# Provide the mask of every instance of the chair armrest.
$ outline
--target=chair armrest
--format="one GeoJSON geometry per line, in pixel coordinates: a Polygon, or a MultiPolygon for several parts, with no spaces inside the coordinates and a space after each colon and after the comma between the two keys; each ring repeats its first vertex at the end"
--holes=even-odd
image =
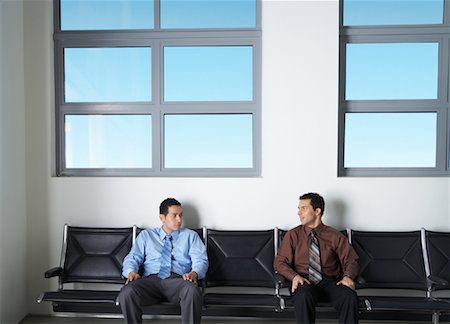
{"type": "Polygon", "coordinates": [[[358,275],[355,281],[357,284],[365,284],[366,282],[366,281],[363,276],[358,275]]]}
{"type": "Polygon", "coordinates": [[[291,282],[287,279],[278,273],[276,273],[275,272],[274,277],[275,284],[278,289],[282,288],[289,287],[291,286],[291,282]]]}
{"type": "Polygon", "coordinates": [[[62,267],[55,267],[50,269],[45,272],[45,278],[49,278],[57,276],[60,276],[62,272],[62,267]]]}
{"type": "Polygon", "coordinates": [[[446,280],[440,277],[433,275],[431,275],[427,277],[427,281],[432,290],[437,286],[441,287],[445,287],[449,285],[449,282],[446,280]]]}

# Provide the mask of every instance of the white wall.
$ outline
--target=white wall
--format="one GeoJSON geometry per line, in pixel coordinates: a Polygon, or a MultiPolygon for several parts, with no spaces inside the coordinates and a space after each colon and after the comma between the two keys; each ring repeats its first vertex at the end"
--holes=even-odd
{"type": "Polygon", "coordinates": [[[56,280],[43,280],[43,271],[59,263],[63,223],[84,226],[128,226],[135,225],[158,226],[158,205],[162,199],[172,195],[181,200],[185,207],[186,226],[206,226],[221,229],[267,229],[276,226],[286,229],[298,225],[296,211],[298,194],[314,190],[323,194],[327,203],[324,221],[331,225],[366,230],[408,230],[423,227],[434,230],[449,230],[449,180],[445,178],[337,178],[337,116],[338,66],[338,0],[328,1],[263,1],[263,38],[262,177],[256,178],[51,178],[52,124],[53,102],[51,32],[52,16],[51,3],[47,0],[25,2],[25,68],[27,123],[27,178],[28,258],[33,266],[28,271],[28,304],[30,313],[48,312],[48,306],[36,305],[33,300],[42,290],[56,287],[56,280]]]}
{"type": "Polygon", "coordinates": [[[26,257],[26,231],[25,158],[25,121],[23,47],[23,5],[21,1],[0,0],[0,323],[16,323],[27,314],[26,281],[27,268],[26,257]]]}
{"type": "Polygon", "coordinates": [[[28,263],[30,267],[28,274],[28,313],[46,312],[50,309],[49,305],[37,305],[35,301],[39,294],[46,288],[56,289],[56,281],[44,280],[44,271],[59,264],[57,255],[60,255],[62,226],[51,222],[50,201],[58,198],[49,194],[54,187],[51,183],[51,146],[52,112],[54,108],[53,97],[53,46],[52,41],[53,25],[52,0],[24,0],[24,36],[25,86],[27,155],[26,165],[27,173],[27,234],[28,240],[27,251],[28,263]],[[56,257],[49,262],[49,255],[56,257]]]}

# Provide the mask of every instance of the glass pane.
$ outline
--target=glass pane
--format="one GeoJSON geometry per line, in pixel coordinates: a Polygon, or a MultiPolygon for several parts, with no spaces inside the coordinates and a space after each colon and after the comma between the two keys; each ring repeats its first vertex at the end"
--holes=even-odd
{"type": "Polygon", "coordinates": [[[346,100],[419,99],[437,99],[438,93],[438,65],[439,43],[383,43],[357,44],[347,44],[346,69],[346,100]]]}
{"type": "Polygon", "coordinates": [[[346,113],[345,118],[344,167],[436,167],[437,113],[346,113]]]}
{"type": "Polygon", "coordinates": [[[161,28],[256,28],[256,0],[198,0],[161,0],[161,28]]]}
{"type": "Polygon", "coordinates": [[[253,98],[253,50],[252,46],[200,46],[196,47],[164,47],[164,97],[165,101],[251,101],[253,98]]]}
{"type": "Polygon", "coordinates": [[[139,48],[65,48],[64,53],[65,85],[65,102],[134,102],[151,101],[151,48],[139,48]]]}
{"type": "Polygon", "coordinates": [[[67,115],[65,118],[65,148],[66,168],[152,168],[152,119],[150,115],[67,115]]]}
{"type": "Polygon", "coordinates": [[[165,168],[253,168],[253,156],[252,115],[248,114],[200,114],[196,115],[164,115],[164,152],[165,168]]]}
{"type": "Polygon", "coordinates": [[[344,0],[343,6],[344,12],[344,25],[348,26],[357,25],[394,25],[417,24],[443,24],[444,0],[352,0],[344,0]]]}
{"type": "Polygon", "coordinates": [[[61,30],[101,30],[124,29],[154,29],[154,0],[61,0],[61,30]]]}

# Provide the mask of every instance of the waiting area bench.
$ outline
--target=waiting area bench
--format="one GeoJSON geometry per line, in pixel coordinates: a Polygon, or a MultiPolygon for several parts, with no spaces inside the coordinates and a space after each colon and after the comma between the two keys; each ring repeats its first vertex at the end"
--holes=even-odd
{"type": "MultiPolygon", "coordinates": [[[[357,282],[361,319],[375,319],[421,321],[428,320],[434,323],[441,321],[450,321],[450,296],[436,298],[435,293],[450,292],[450,233],[427,231],[423,229],[418,231],[404,232],[373,232],[348,230],[344,231],[360,258],[360,271],[357,282]]],[[[283,318],[294,318],[293,309],[288,290],[289,283],[273,272],[273,260],[286,231],[280,229],[231,231],[202,228],[196,230],[206,245],[210,265],[205,279],[201,281],[204,303],[202,312],[204,316],[283,318]]],[[[51,302],[55,312],[99,314],[122,314],[116,298],[125,280],[121,275],[122,261],[129,251],[141,229],[135,226],[127,228],[98,228],[76,227],[65,225],[60,266],[46,271],[45,278],[58,277],[58,288],[53,291],[43,292],[36,302],[51,302]]],[[[144,308],[144,315],[180,315],[179,306],[167,302],[144,308]]],[[[325,301],[317,306],[318,318],[337,318],[329,303],[325,301]]]]}

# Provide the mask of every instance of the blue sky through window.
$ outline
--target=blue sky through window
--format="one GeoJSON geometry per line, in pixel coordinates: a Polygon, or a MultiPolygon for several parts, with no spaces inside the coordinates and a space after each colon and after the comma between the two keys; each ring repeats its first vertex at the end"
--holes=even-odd
{"type": "Polygon", "coordinates": [[[161,0],[161,28],[256,28],[256,0],[199,0],[194,1],[166,0],[161,0]]]}
{"type": "Polygon", "coordinates": [[[443,24],[444,0],[344,0],[343,4],[344,12],[344,26],[385,25],[427,24],[443,24]]]}
{"type": "Polygon", "coordinates": [[[437,117],[436,113],[345,113],[344,167],[436,167],[436,143],[437,117]]]}
{"type": "Polygon", "coordinates": [[[134,102],[151,101],[151,48],[67,48],[64,50],[65,66],[65,102],[134,102]]]}
{"type": "Polygon", "coordinates": [[[190,115],[164,115],[164,152],[165,168],[251,168],[253,165],[253,154],[252,115],[248,114],[194,114],[190,115]]]}
{"type": "Polygon", "coordinates": [[[67,168],[152,168],[152,136],[152,117],[149,115],[69,115],[65,117],[65,155],[67,168]]]}
{"type": "Polygon", "coordinates": [[[405,99],[437,99],[438,93],[438,68],[439,44],[434,42],[426,43],[353,43],[347,44],[346,63],[346,100],[379,100],[390,99],[394,100],[405,99]]]}
{"type": "Polygon", "coordinates": [[[61,0],[61,30],[102,30],[125,29],[154,29],[154,1],[150,0],[61,0]]]}
{"type": "Polygon", "coordinates": [[[164,101],[249,101],[253,99],[253,46],[192,46],[190,47],[164,47],[164,101]]]}

